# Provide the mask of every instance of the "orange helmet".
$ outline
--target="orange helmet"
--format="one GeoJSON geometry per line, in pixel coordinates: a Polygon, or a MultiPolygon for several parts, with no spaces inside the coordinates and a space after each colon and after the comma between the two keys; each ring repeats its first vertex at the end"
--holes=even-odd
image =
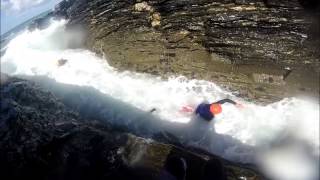
{"type": "Polygon", "coordinates": [[[210,107],[210,112],[214,114],[215,115],[216,115],[222,112],[222,108],[220,104],[211,104],[210,107]]]}

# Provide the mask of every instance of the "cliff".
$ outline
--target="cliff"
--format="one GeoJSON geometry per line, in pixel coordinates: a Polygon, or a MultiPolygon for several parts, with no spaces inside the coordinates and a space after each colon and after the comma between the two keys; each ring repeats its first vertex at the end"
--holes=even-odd
{"type": "Polygon", "coordinates": [[[173,75],[184,75],[190,78],[205,79],[213,81],[245,98],[261,102],[273,102],[284,97],[300,94],[307,94],[317,97],[319,89],[318,79],[320,54],[318,49],[319,45],[319,2],[311,0],[307,1],[278,1],[268,0],[262,1],[240,0],[219,0],[215,1],[203,0],[191,0],[187,1],[179,0],[120,0],[108,1],[94,0],[64,1],[56,9],[55,14],[70,19],[69,28],[82,25],[88,32],[86,47],[98,53],[106,55],[108,62],[121,70],[131,70],[149,73],[166,77],[173,75]],[[290,76],[285,76],[289,67],[291,72],[290,76]]]}

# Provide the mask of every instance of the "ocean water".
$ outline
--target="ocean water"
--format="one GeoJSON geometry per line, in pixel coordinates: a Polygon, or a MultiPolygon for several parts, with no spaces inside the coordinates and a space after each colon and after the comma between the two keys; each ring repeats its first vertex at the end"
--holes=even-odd
{"type": "Polygon", "coordinates": [[[39,18],[43,18],[48,15],[48,14],[52,12],[52,10],[48,10],[48,11],[43,12],[36,16],[24,22],[8,31],[2,34],[1,35],[0,52],[0,56],[1,56],[5,53],[7,46],[7,45],[10,41],[11,40],[16,36],[20,34],[28,28],[31,23],[35,20],[39,18]]]}
{"type": "MultiPolygon", "coordinates": [[[[156,111],[152,113],[156,120],[174,124],[195,124],[203,122],[191,113],[181,112],[182,106],[196,107],[196,105],[204,101],[214,102],[223,98],[230,98],[243,104],[245,108],[238,108],[229,104],[223,105],[223,113],[219,114],[213,123],[208,123],[204,125],[209,127],[204,135],[201,129],[194,130],[186,129],[188,136],[184,136],[185,143],[202,148],[231,160],[246,163],[254,163],[261,167],[265,173],[275,179],[282,179],[286,180],[301,179],[312,180],[318,178],[319,154],[319,101],[301,97],[286,98],[278,102],[263,106],[248,102],[236,97],[230,92],[223,89],[213,82],[202,80],[191,79],[181,76],[177,76],[164,80],[159,77],[146,74],[127,71],[121,72],[109,65],[106,58],[97,56],[93,52],[83,49],[69,49],[68,46],[71,42],[81,38],[81,32],[68,32],[65,28],[66,20],[52,21],[51,25],[44,30],[25,31],[15,37],[7,44],[6,49],[1,59],[1,71],[10,75],[44,76],[61,83],[93,88],[104,94],[136,108],[143,112],[148,112],[155,107],[156,111]],[[66,64],[58,66],[59,59],[67,59],[66,64]]],[[[133,119],[134,114],[124,113],[123,119],[133,119]]]]}

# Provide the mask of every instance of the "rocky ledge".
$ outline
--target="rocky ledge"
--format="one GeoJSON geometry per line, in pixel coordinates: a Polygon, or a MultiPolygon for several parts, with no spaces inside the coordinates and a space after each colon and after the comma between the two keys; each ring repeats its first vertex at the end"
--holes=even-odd
{"type": "Polygon", "coordinates": [[[159,179],[168,173],[180,179],[185,175],[187,179],[238,179],[243,178],[255,180],[264,179],[259,173],[240,164],[235,164],[211,154],[200,150],[165,143],[154,140],[136,136],[125,131],[113,127],[105,121],[84,118],[67,106],[51,92],[31,81],[8,77],[1,73],[1,85],[0,138],[0,166],[2,179],[110,179],[159,179]],[[184,162],[186,166],[182,165],[178,162],[184,162]]]}
{"type": "Polygon", "coordinates": [[[319,87],[318,79],[319,75],[320,44],[319,36],[320,32],[319,19],[319,0],[296,0],[292,1],[284,0],[279,1],[271,0],[256,1],[248,0],[219,0],[215,1],[205,0],[118,0],[105,1],[101,0],[68,0],[58,5],[54,14],[69,19],[69,27],[81,25],[88,31],[87,48],[106,56],[110,64],[122,70],[131,70],[149,73],[166,77],[173,75],[184,75],[190,78],[205,79],[213,81],[243,97],[260,102],[272,102],[288,96],[304,94],[318,97],[319,87]]]}

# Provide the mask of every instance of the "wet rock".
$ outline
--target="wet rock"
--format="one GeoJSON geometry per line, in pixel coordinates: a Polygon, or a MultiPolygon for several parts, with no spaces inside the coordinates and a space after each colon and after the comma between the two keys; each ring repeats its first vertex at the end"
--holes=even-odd
{"type": "Polygon", "coordinates": [[[65,65],[66,64],[68,60],[64,59],[59,59],[57,62],[57,66],[60,66],[58,67],[65,65]]]}
{"type": "MultiPolygon", "coordinates": [[[[186,164],[186,179],[203,179],[208,176],[212,179],[238,178],[243,177],[248,178],[263,179],[261,175],[243,165],[232,163],[202,150],[169,144],[158,142],[154,140],[135,136],[112,126],[106,122],[102,123],[96,120],[91,120],[81,117],[78,113],[71,110],[50,92],[44,89],[33,82],[6,76],[5,81],[1,81],[0,93],[1,97],[0,122],[0,160],[1,178],[6,179],[81,179],[158,179],[165,170],[175,175],[175,171],[170,171],[171,160],[175,157],[183,159],[186,164]],[[209,173],[207,167],[211,167],[209,173]]],[[[172,142],[175,138],[170,138],[172,142]]]]}
{"type": "Polygon", "coordinates": [[[164,145],[157,143],[150,139],[137,138],[133,136],[131,136],[130,135],[125,148],[120,150],[120,154],[122,154],[123,159],[129,166],[134,167],[141,167],[154,169],[155,171],[160,172],[162,169],[165,163],[167,157],[173,148],[169,145],[164,145]]]}
{"type": "Polygon", "coordinates": [[[156,12],[155,14],[154,12],[150,18],[151,20],[151,26],[154,27],[159,27],[161,24],[161,17],[160,13],[156,12]]]}
{"type": "Polygon", "coordinates": [[[143,12],[141,11],[153,12],[154,10],[152,6],[151,8],[150,4],[149,6],[147,2],[143,1],[144,2],[136,3],[134,6],[134,10],[136,11],[143,12]]]}
{"type": "Polygon", "coordinates": [[[317,0],[299,0],[299,2],[304,8],[308,9],[312,9],[314,10],[319,9],[320,2],[317,0]]]}
{"type": "MultiPolygon", "coordinates": [[[[262,2],[250,1],[218,1],[214,3],[210,1],[141,1],[134,4],[124,1],[116,1],[112,3],[108,2],[94,1],[88,5],[86,9],[82,9],[86,1],[80,3],[73,3],[67,11],[67,17],[71,19],[72,23],[84,23],[89,19],[94,19],[99,22],[107,22],[90,26],[90,31],[98,33],[91,33],[90,39],[94,39],[104,33],[101,29],[110,29],[113,33],[121,35],[119,32],[131,31],[145,24],[147,20],[146,16],[151,13],[151,24],[160,26],[159,32],[166,36],[168,32],[172,33],[184,30],[189,30],[193,32],[194,38],[200,38],[198,42],[203,45],[209,51],[221,55],[239,63],[259,63],[260,61],[273,63],[275,59],[284,63],[286,59],[294,59],[293,63],[297,63],[299,58],[303,57],[314,61],[320,54],[313,55],[315,48],[306,43],[300,44],[301,41],[307,41],[308,29],[312,24],[298,2],[280,1],[266,1],[262,2]],[[126,20],[121,29],[112,29],[113,23],[123,22],[126,20]],[[135,14],[135,12],[149,12],[146,14],[135,14]],[[75,13],[81,11],[81,19],[75,13]],[[109,12],[101,15],[101,12],[107,11],[109,12]],[[162,22],[160,25],[160,16],[162,22]],[[290,53],[293,49],[294,53],[290,53]],[[300,36],[302,34],[307,36],[300,36]]],[[[106,44],[108,39],[102,40],[106,44]]],[[[57,12],[66,12],[58,9],[57,12]]],[[[163,41],[160,37],[157,41],[163,41]]],[[[192,46],[189,41],[188,46],[192,46]]]]}
{"type": "Polygon", "coordinates": [[[291,74],[292,70],[291,68],[287,67],[285,69],[286,71],[283,75],[283,80],[284,80],[291,74]]]}
{"type": "Polygon", "coordinates": [[[255,90],[262,91],[266,90],[262,87],[260,86],[256,88],[255,89],[255,90]]]}
{"type": "MultiPolygon", "coordinates": [[[[198,1],[167,0],[163,1],[148,0],[144,1],[104,1],[96,0],[92,1],[80,0],[73,3],[66,1],[55,12],[56,16],[60,14],[70,19],[69,26],[82,23],[88,30],[87,47],[95,52],[106,55],[110,64],[122,70],[130,70],[155,74],[167,77],[173,74],[184,75],[190,78],[198,78],[213,81],[236,91],[241,91],[245,85],[247,91],[251,91],[257,102],[265,102],[265,98],[259,98],[269,96],[270,91],[261,92],[257,94],[254,89],[256,81],[252,79],[252,74],[257,73],[255,69],[263,69],[262,73],[278,76],[273,70],[283,71],[282,67],[287,66],[312,72],[303,79],[313,78],[315,82],[319,74],[319,66],[320,52],[316,49],[320,46],[319,29],[319,11],[310,10],[311,4],[315,9],[319,9],[319,4],[312,0],[308,1],[286,1],[264,0],[259,1],[245,0],[230,1],[221,0],[213,2],[208,0],[198,1]],[[228,78],[219,79],[209,78],[216,75],[228,73],[228,78]],[[243,78],[237,80],[232,76],[242,76],[243,78]]],[[[284,89],[277,86],[273,87],[274,96],[278,100],[294,93],[283,94],[284,89]]],[[[294,83],[290,82],[282,86],[286,89],[298,90],[294,83]]],[[[273,84],[283,84],[276,78],[271,77],[267,82],[273,84]]],[[[304,83],[300,78],[299,82],[304,83]]]]}
{"type": "Polygon", "coordinates": [[[54,14],[51,12],[46,14],[45,13],[44,17],[41,17],[34,20],[28,25],[28,30],[31,31],[35,30],[36,29],[43,29],[47,28],[50,24],[50,20],[49,18],[54,14]]]}
{"type": "Polygon", "coordinates": [[[277,85],[285,85],[285,81],[283,80],[283,76],[277,75],[279,76],[274,75],[264,74],[259,74],[255,73],[254,75],[253,73],[253,78],[255,82],[260,83],[272,84],[277,85]]]}
{"type": "Polygon", "coordinates": [[[65,0],[61,1],[58,5],[55,6],[54,10],[55,10],[54,14],[59,17],[66,18],[68,17],[68,11],[71,7],[76,1],[77,0],[65,0]]]}

